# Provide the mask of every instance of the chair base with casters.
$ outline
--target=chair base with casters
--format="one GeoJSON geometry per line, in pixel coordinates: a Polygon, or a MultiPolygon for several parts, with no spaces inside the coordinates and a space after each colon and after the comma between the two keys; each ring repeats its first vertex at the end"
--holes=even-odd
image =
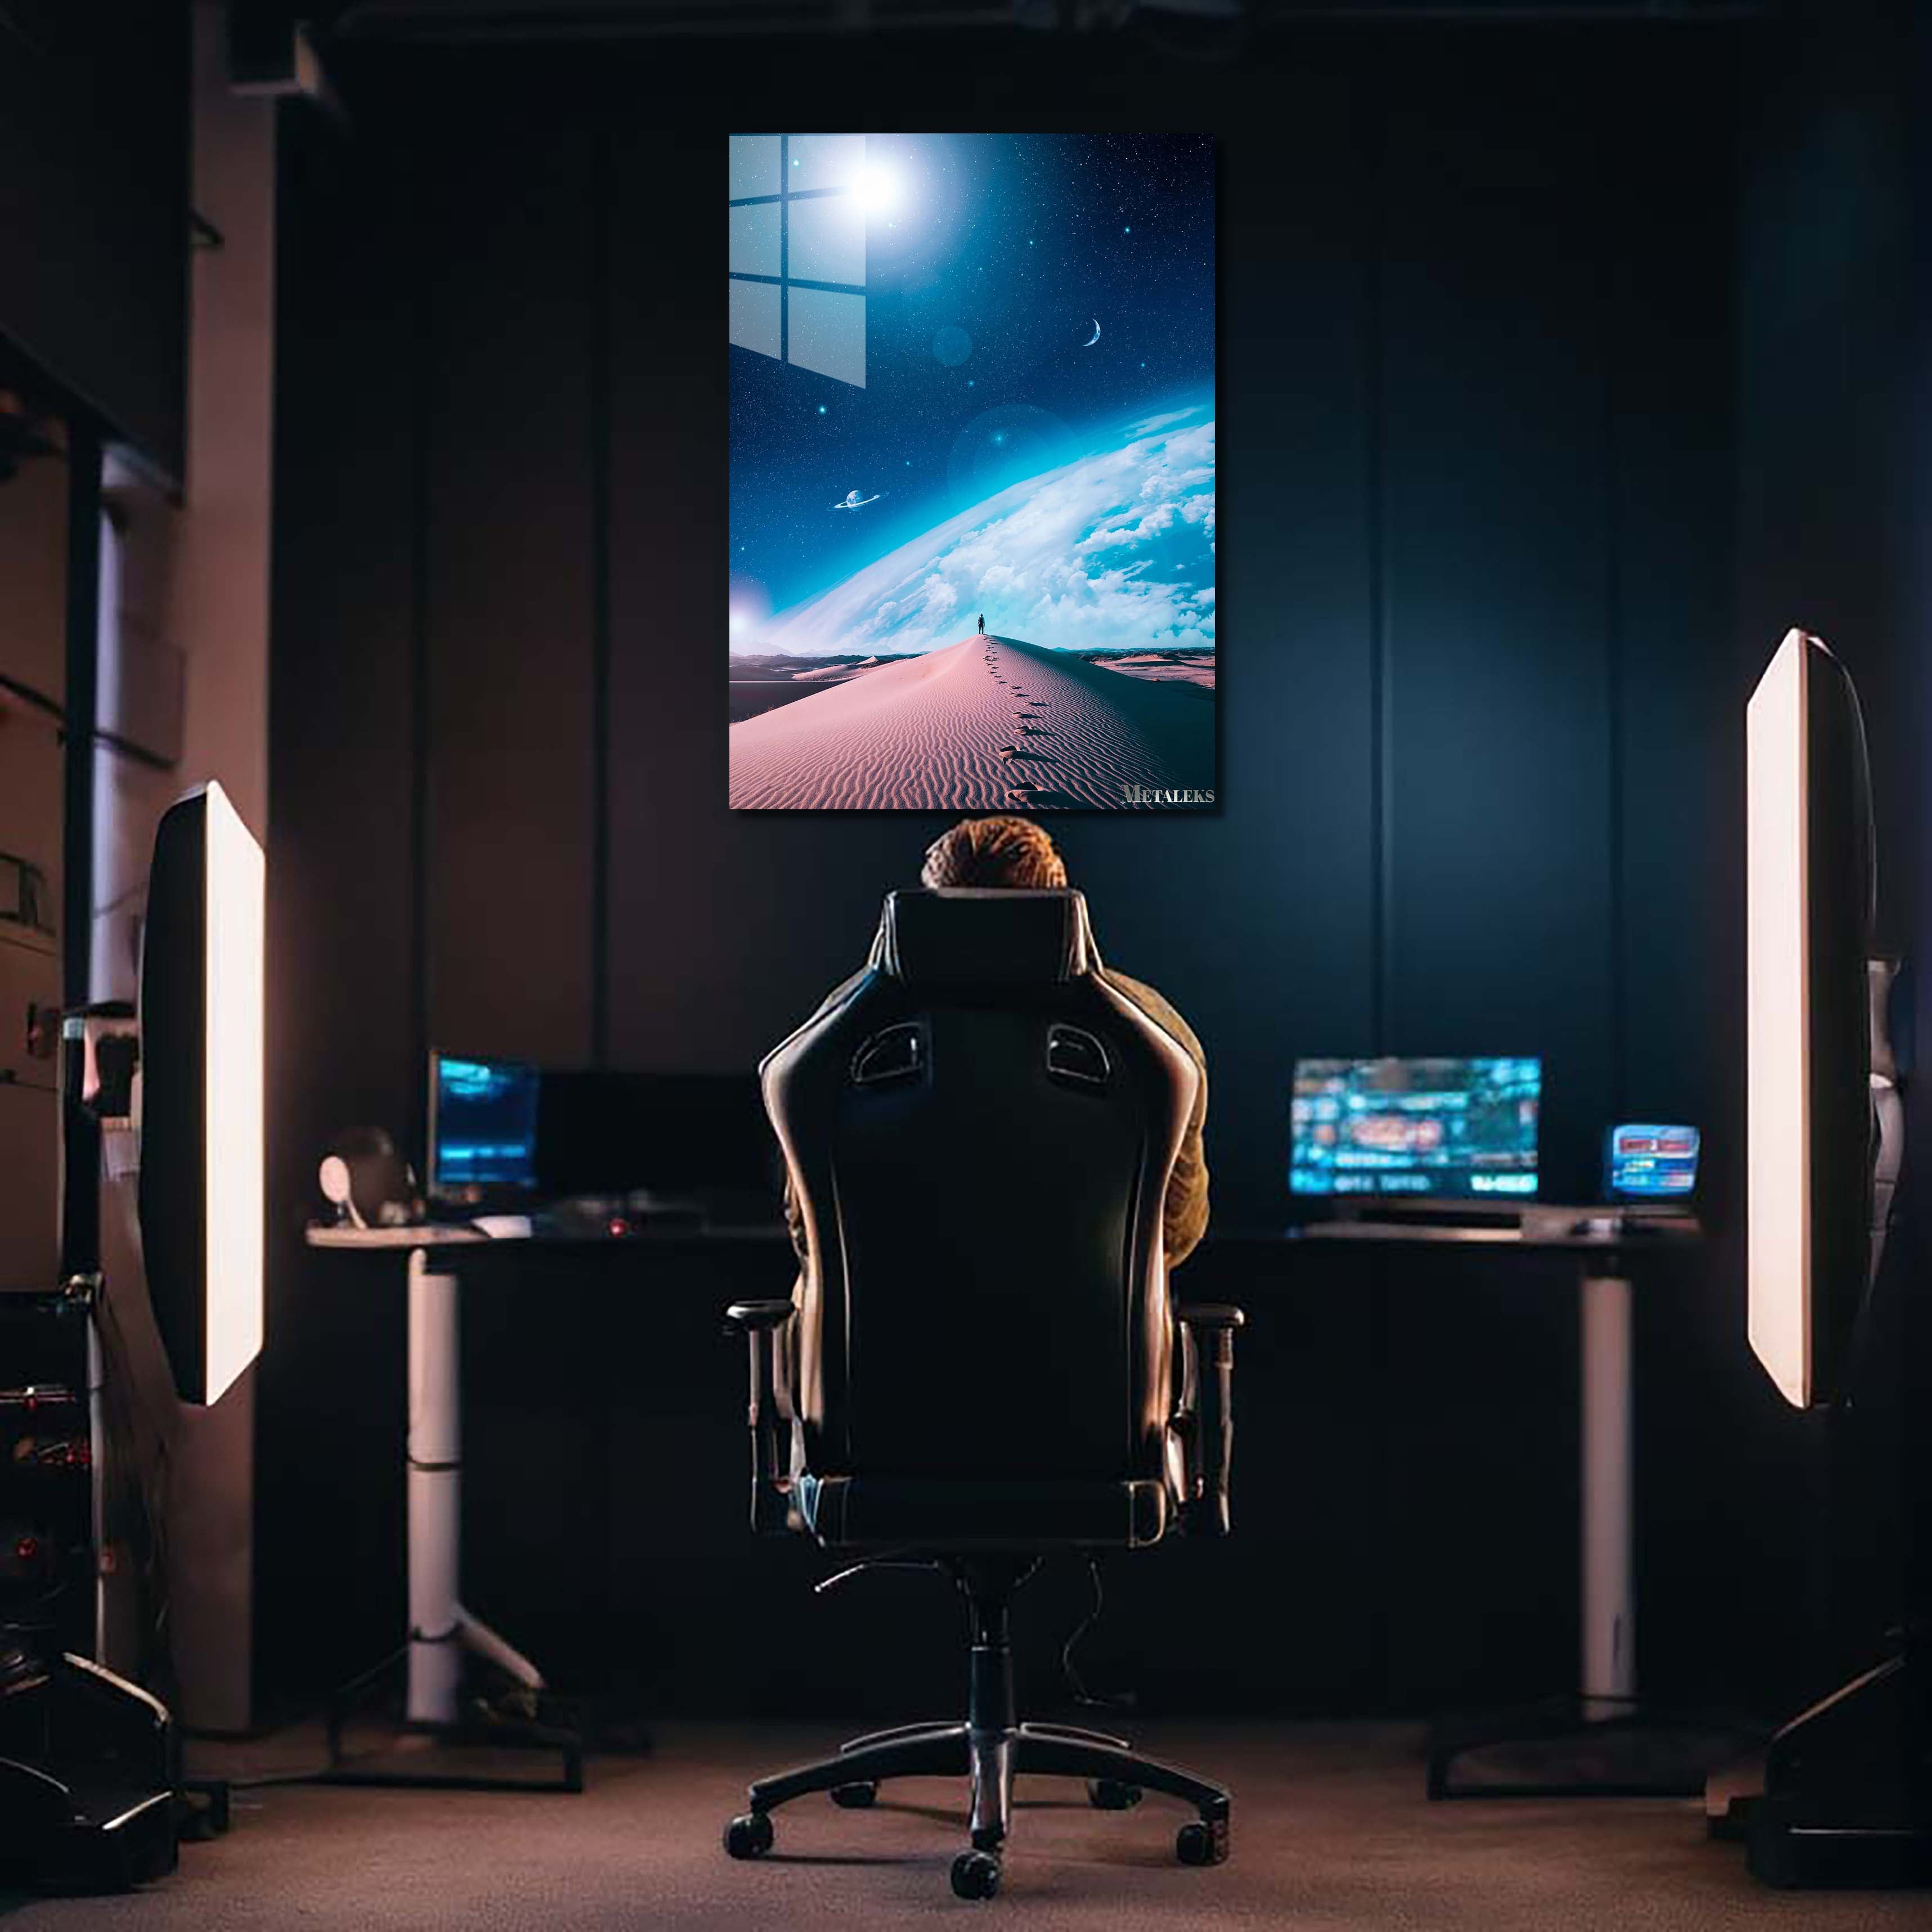
{"type": "Polygon", "coordinates": [[[1084,1780],[1091,1804],[1102,1810],[1126,1810],[1150,1791],[1179,1798],[1198,1812],[1177,1834],[1176,1854],[1183,1864],[1208,1866],[1227,1858],[1231,1797],[1226,1789],[1180,1768],[1136,1754],[1124,1739],[1075,1727],[1017,1720],[1008,1624],[1011,1595],[1035,1566],[1035,1558],[960,1558],[947,1564],[968,1603],[971,1637],[967,1719],[911,1724],[854,1738],[835,1756],[756,1781],[748,1789],[747,1811],[730,1820],[724,1833],[724,1849],[735,1858],[758,1858],[774,1844],[772,1812],[793,1799],[822,1791],[844,1809],[869,1808],[884,1780],[910,1777],[964,1777],[970,1781],[970,1846],[952,1862],[952,1888],[962,1898],[989,1898],[998,1891],[1010,1826],[1016,1778],[1040,1775],[1084,1780]]]}

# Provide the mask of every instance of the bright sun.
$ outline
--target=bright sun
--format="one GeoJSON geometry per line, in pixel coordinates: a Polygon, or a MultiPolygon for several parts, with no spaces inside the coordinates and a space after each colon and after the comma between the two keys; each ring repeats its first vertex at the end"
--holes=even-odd
{"type": "Polygon", "coordinates": [[[902,184],[897,175],[890,170],[877,164],[868,164],[860,170],[855,184],[861,202],[870,213],[890,213],[897,208],[902,199],[902,184]]]}

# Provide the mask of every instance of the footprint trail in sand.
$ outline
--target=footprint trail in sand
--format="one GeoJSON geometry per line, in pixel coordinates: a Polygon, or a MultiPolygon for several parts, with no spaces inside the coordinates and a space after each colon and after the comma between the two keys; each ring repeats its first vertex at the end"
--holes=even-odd
{"type": "Polygon", "coordinates": [[[1136,790],[1210,791],[1214,784],[1214,706],[1193,691],[1134,677],[1016,638],[974,636],[957,644],[882,667],[730,727],[730,802],[734,808],[986,810],[1015,807],[1132,808],[1136,790]]]}

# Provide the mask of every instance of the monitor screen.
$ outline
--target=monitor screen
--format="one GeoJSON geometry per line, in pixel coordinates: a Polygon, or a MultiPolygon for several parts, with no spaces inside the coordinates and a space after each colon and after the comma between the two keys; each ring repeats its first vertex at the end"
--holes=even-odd
{"type": "Polygon", "coordinates": [[[1700,1141],[1700,1132],[1695,1126],[1628,1124],[1612,1126],[1608,1133],[1606,1156],[1606,1186],[1610,1198],[1651,1199],[1688,1197],[1694,1191],[1700,1141]]]}
{"type": "Polygon", "coordinates": [[[430,1138],[428,1185],[432,1196],[446,1197],[473,1190],[533,1190],[536,1178],[536,1157],[539,1076],[535,1067],[516,1063],[483,1060],[437,1054],[432,1056],[430,1138]]]}
{"type": "Polygon", "coordinates": [[[1519,1057],[1362,1060],[1310,1059],[1296,1062],[1292,1100],[1292,1191],[1300,1196],[1403,1196],[1456,1198],[1532,1197],[1538,1188],[1538,1133],[1541,1069],[1540,1058],[1519,1057]]]}
{"type": "Polygon", "coordinates": [[[776,1206],[783,1176],[778,1146],[766,1115],[758,1076],[750,1071],[733,1074],[659,1073],[600,1069],[544,1072],[538,1133],[537,1179],[545,1197],[626,1194],[636,1190],[687,1197],[736,1192],[764,1196],[776,1206]]]}

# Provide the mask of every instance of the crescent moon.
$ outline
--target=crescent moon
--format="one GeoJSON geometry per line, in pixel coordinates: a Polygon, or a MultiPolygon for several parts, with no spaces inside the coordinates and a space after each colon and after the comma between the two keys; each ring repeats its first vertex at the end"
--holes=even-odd
{"type": "Polygon", "coordinates": [[[1083,346],[1090,346],[1097,343],[1101,336],[1101,328],[1096,317],[1094,320],[1094,334],[1083,346]]]}

